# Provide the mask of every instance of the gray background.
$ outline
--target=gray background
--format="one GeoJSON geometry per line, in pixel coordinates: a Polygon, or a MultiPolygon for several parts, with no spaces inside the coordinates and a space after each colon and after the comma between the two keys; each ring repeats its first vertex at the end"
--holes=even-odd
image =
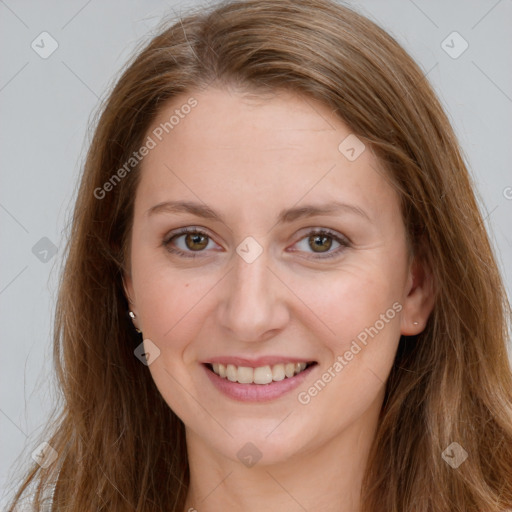
{"type": "MultiPolygon", "coordinates": [[[[0,71],[0,146],[2,157],[0,199],[1,254],[0,281],[0,324],[2,332],[0,415],[1,446],[0,461],[0,484],[4,497],[6,482],[12,471],[25,464],[41,441],[40,437],[48,412],[55,400],[51,356],[51,325],[63,248],[80,168],[88,143],[88,125],[99,102],[138,42],[148,37],[163,15],[173,11],[177,13],[199,2],[122,1],[54,1],[38,2],[0,0],[0,43],[3,50],[0,71]],[[33,41],[41,46],[39,35],[46,30],[58,43],[58,49],[45,60],[31,47],[33,41]]],[[[436,90],[454,125],[479,191],[486,224],[495,246],[510,297],[512,274],[506,264],[512,260],[512,187],[512,171],[512,71],[510,51],[512,47],[512,0],[466,0],[448,1],[406,0],[377,1],[348,2],[389,31],[421,65],[436,90]],[[441,44],[455,30],[470,46],[457,58],[452,58],[441,44]]],[[[462,50],[464,42],[455,36],[448,39],[444,47],[453,53],[462,50]]],[[[45,39],[45,49],[51,48],[49,39],[45,39]]]]}

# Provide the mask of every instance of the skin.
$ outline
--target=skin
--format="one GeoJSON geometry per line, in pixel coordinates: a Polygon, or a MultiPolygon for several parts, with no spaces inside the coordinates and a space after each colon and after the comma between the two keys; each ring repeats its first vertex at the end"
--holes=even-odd
{"type": "Polygon", "coordinates": [[[144,159],[135,202],[129,270],[124,277],[126,295],[136,316],[135,323],[161,352],[148,368],[162,396],[185,424],[191,479],[185,510],[298,511],[302,510],[357,511],[362,478],[384,395],[384,390],[401,334],[413,335],[422,331],[433,305],[431,279],[421,265],[410,257],[397,195],[368,145],[356,161],[349,161],[337,148],[352,131],[326,105],[288,92],[248,96],[229,88],[211,88],[176,97],[161,110],[147,135],[192,96],[199,102],[144,159]],[[254,358],[265,355],[289,356],[319,362],[304,384],[274,401],[245,404],[222,395],[210,382],[200,361],[227,354],[254,358]],[[297,394],[313,385],[365,328],[372,326],[396,301],[403,307],[306,406],[298,401],[297,394]],[[308,204],[323,204],[334,199],[362,209],[367,217],[347,210],[276,224],[280,210],[308,204]],[[173,200],[202,202],[221,214],[225,222],[198,217],[189,213],[147,213],[155,204],[173,200]],[[307,243],[316,237],[308,233],[322,227],[350,240],[346,248],[330,238],[320,247],[337,256],[326,259],[307,243]],[[169,245],[198,257],[189,258],[170,253],[163,243],[173,231],[188,226],[207,232],[206,240],[178,236],[169,245]],[[250,235],[260,244],[263,253],[250,264],[237,254],[236,247],[250,235]],[[249,441],[261,452],[261,460],[247,468],[236,454],[249,441]]]}

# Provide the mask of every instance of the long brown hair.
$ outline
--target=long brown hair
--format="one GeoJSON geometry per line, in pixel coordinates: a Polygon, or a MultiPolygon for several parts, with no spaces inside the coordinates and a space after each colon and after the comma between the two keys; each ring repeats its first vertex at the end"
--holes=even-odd
{"type": "Polygon", "coordinates": [[[442,512],[501,511],[512,506],[512,375],[507,350],[510,309],[464,160],[448,120],[423,73],[396,41],[372,22],[348,8],[326,0],[253,0],[225,2],[192,12],[178,22],[164,28],[133,57],[102,107],[85,163],[72,220],[55,317],[54,361],[64,404],[50,425],[46,439],[59,456],[46,470],[34,464],[18,490],[11,507],[27,494],[34,498],[34,510],[43,510],[43,497],[52,496],[55,511],[183,510],[189,482],[189,473],[183,423],[164,402],[147,369],[132,353],[140,341],[126,315],[128,307],[122,284],[123,273],[127,268],[128,244],[139,171],[137,165],[101,199],[96,194],[142,144],[153,119],[166,100],[212,83],[253,91],[287,89],[318,100],[330,107],[379,157],[400,194],[403,215],[413,253],[432,271],[437,299],[425,330],[418,336],[402,337],[387,384],[385,399],[362,490],[362,509],[366,512],[442,512]],[[469,454],[456,470],[442,456],[454,441],[469,454]]]}

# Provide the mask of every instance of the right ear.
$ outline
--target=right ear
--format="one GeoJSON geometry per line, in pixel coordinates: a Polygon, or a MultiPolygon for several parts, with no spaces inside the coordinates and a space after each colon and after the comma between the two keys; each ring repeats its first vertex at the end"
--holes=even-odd
{"type": "Polygon", "coordinates": [[[133,283],[131,275],[126,273],[123,273],[122,281],[125,294],[127,300],[129,305],[130,312],[133,312],[133,317],[131,314],[133,325],[139,334],[142,330],[140,322],[136,305],[134,299],[131,297],[134,297],[133,283]]]}
{"type": "Polygon", "coordinates": [[[130,274],[123,272],[122,280],[124,292],[128,302],[131,309],[135,308],[135,304],[133,298],[134,297],[133,284],[132,278],[130,274]]]}

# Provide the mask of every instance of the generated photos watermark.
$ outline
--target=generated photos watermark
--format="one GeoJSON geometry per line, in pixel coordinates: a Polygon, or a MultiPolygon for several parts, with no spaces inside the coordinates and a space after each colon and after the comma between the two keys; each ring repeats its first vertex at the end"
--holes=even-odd
{"type": "Polygon", "coordinates": [[[326,386],[330,382],[353,360],[355,355],[359,353],[363,348],[361,345],[366,346],[368,342],[369,337],[373,339],[403,308],[402,304],[395,302],[385,313],[381,314],[378,320],[376,320],[372,326],[366,328],[358,334],[356,338],[352,340],[350,347],[343,355],[338,355],[333,363],[321,376],[316,382],[305,391],[298,392],[297,400],[303,405],[309,404],[313,398],[319,394],[326,386]]]}
{"type": "Polygon", "coordinates": [[[191,97],[182,105],[174,110],[174,114],[170,116],[169,120],[160,124],[152,130],[152,134],[147,136],[146,141],[137,151],[133,152],[131,157],[100,187],[95,188],[93,193],[96,198],[100,200],[106,197],[107,193],[113,190],[121,180],[129,174],[142,160],[153,149],[163,140],[165,134],[169,133],[190,113],[192,109],[198,105],[198,101],[195,98],[191,97]]]}

